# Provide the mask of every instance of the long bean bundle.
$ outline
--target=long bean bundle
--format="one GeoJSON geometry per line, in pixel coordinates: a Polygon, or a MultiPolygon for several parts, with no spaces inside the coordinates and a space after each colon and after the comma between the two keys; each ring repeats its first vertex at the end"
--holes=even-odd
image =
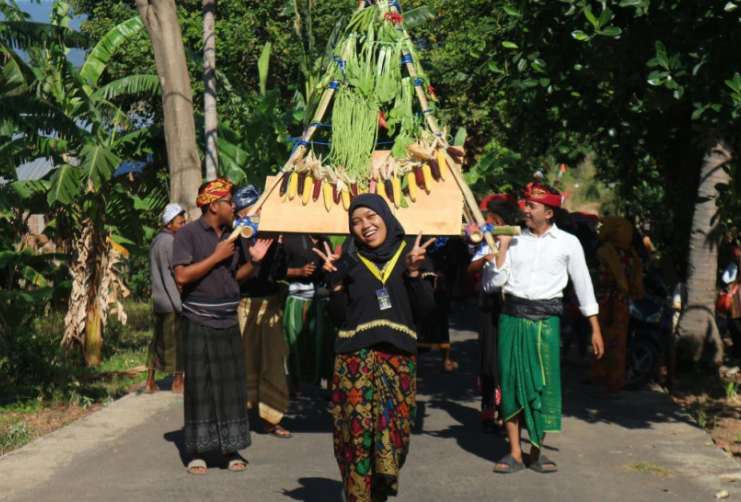
{"type": "Polygon", "coordinates": [[[350,88],[342,88],[335,95],[332,114],[332,145],[329,157],[330,162],[335,166],[344,166],[344,171],[352,181],[365,186],[370,176],[370,166],[378,135],[378,110],[374,99],[360,96],[350,88]]]}

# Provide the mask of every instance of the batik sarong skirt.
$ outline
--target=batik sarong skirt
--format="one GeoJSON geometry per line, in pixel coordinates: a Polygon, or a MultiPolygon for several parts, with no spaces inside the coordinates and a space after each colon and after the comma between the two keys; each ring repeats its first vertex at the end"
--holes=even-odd
{"type": "Polygon", "coordinates": [[[240,302],[238,313],[241,332],[244,348],[244,358],[246,362],[246,377],[248,392],[248,401],[250,406],[258,405],[258,411],[261,418],[273,424],[279,424],[290,403],[288,384],[285,371],[284,360],[289,353],[283,335],[283,313],[281,307],[283,295],[279,293],[268,297],[250,298],[243,298],[240,302]]]}
{"type": "Polygon", "coordinates": [[[397,494],[399,472],[405,461],[409,450],[410,438],[416,415],[416,357],[386,344],[336,356],[333,380],[333,390],[334,453],[340,469],[348,502],[377,502],[386,500],[388,496],[397,494]]]}
{"type": "Polygon", "coordinates": [[[184,406],[184,432],[186,449],[192,454],[218,449],[225,453],[232,453],[248,447],[251,443],[247,409],[247,391],[245,369],[241,338],[238,326],[222,329],[208,328],[183,318],[183,349],[185,373],[184,406]]]}
{"type": "Polygon", "coordinates": [[[508,420],[521,412],[532,444],[540,449],[543,436],[548,432],[560,432],[561,428],[560,333],[560,319],[554,316],[541,321],[537,321],[501,314],[499,326],[499,360],[502,412],[504,420],[508,420]]]}

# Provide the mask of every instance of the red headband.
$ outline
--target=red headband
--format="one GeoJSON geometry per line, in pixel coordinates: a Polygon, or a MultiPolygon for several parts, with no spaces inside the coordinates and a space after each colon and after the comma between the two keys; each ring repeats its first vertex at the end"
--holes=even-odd
{"type": "Polygon", "coordinates": [[[514,196],[507,194],[492,194],[487,196],[482,200],[480,204],[480,209],[485,212],[488,208],[488,204],[493,201],[500,201],[509,203],[513,204],[517,204],[517,201],[514,196]]]}
{"type": "Polygon", "coordinates": [[[523,192],[526,200],[541,203],[553,207],[560,208],[562,204],[562,195],[552,192],[544,185],[540,183],[529,182],[523,192]]]}

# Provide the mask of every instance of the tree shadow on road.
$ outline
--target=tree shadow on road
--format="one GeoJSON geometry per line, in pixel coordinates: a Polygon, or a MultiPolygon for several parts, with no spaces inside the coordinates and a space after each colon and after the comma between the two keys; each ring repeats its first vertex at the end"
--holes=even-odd
{"type": "Polygon", "coordinates": [[[284,490],[283,494],[291,499],[306,502],[328,502],[339,501],[341,497],[342,482],[325,478],[299,478],[299,482],[301,486],[293,490],[284,490]]]}

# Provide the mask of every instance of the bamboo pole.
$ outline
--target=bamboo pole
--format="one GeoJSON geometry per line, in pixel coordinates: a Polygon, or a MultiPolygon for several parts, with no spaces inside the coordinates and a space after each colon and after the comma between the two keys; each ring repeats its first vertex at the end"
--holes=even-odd
{"type": "MultiPolygon", "coordinates": [[[[297,146],[282,169],[278,173],[273,182],[263,193],[253,206],[252,205],[245,216],[253,216],[262,206],[274,190],[282,181],[286,173],[285,168],[293,163],[295,159],[301,158],[307,148],[303,144],[297,146]]],[[[317,111],[312,122],[321,122],[326,112],[333,97],[335,88],[328,88],[324,92],[320,106],[317,111]]],[[[302,139],[308,143],[318,127],[314,125],[310,125],[304,132],[302,139]]],[[[239,237],[241,229],[237,228],[230,234],[229,241],[234,241],[239,237]]],[[[359,11],[366,7],[366,2],[360,2],[357,10],[359,11]]],[[[343,52],[342,59],[343,61],[347,52],[343,52]]]]}
{"type": "MultiPolygon", "coordinates": [[[[451,171],[463,195],[465,204],[474,223],[481,225],[485,224],[485,220],[471,191],[464,179],[461,172],[457,168],[457,163],[446,153],[446,157],[451,171]]],[[[418,99],[423,112],[429,109],[429,103],[421,86],[415,86],[418,99]]],[[[434,134],[439,135],[441,132],[430,113],[425,113],[428,125],[434,134]]],[[[498,251],[491,233],[485,233],[484,237],[492,253],[496,255],[498,251]]],[[[405,64],[410,77],[416,79],[417,76],[413,61],[405,64]]],[[[438,136],[438,142],[443,149],[447,148],[448,144],[446,139],[441,136],[438,136]]],[[[410,51],[401,49],[405,57],[411,55],[410,51]]],[[[392,6],[390,10],[394,13],[398,13],[396,6],[392,6]]],[[[406,30],[402,23],[402,28],[409,41],[410,39],[406,30]]]]}

